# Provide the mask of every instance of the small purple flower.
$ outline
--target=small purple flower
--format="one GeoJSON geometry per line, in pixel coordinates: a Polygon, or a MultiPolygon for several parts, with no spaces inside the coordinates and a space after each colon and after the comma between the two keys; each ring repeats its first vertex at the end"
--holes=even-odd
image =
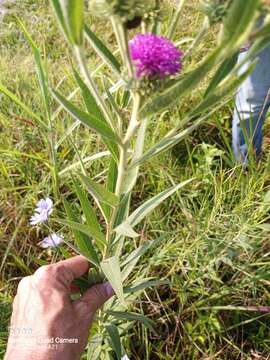
{"type": "Polygon", "coordinates": [[[35,210],[35,214],[30,218],[30,224],[33,225],[41,224],[45,222],[48,218],[51,213],[52,213],[53,209],[53,201],[49,198],[45,198],[47,199],[40,199],[42,200],[38,201],[37,206],[35,210]]]}
{"type": "Polygon", "coordinates": [[[136,74],[138,78],[143,77],[157,77],[162,79],[170,75],[174,75],[180,71],[182,67],[181,59],[183,54],[171,41],[163,37],[148,33],[146,34],[138,34],[129,42],[129,46],[132,60],[136,68],[136,74]]]}
{"type": "Polygon", "coordinates": [[[55,247],[62,243],[64,241],[62,236],[60,236],[55,233],[52,234],[51,234],[47,237],[45,237],[42,241],[37,244],[44,249],[50,247],[55,247]]]}

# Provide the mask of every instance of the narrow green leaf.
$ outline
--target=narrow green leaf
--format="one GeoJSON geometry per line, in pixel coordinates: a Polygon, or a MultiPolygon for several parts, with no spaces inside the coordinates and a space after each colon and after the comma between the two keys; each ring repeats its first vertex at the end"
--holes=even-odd
{"type": "Polygon", "coordinates": [[[80,88],[88,113],[91,114],[103,122],[107,122],[106,121],[101,110],[92,94],[89,89],[84,82],[74,67],[73,71],[75,79],[77,83],[80,88]]]}
{"type": "Polygon", "coordinates": [[[123,270],[122,271],[122,281],[124,282],[128,277],[131,273],[141,257],[142,256],[147,252],[150,247],[157,243],[156,241],[150,241],[142,245],[133,251],[121,265],[123,270]]]}
{"type": "Polygon", "coordinates": [[[110,344],[116,355],[117,359],[117,360],[121,360],[122,351],[121,342],[119,334],[118,329],[114,324],[109,324],[111,325],[106,325],[106,329],[109,335],[110,339],[110,344]]]}
{"type": "Polygon", "coordinates": [[[254,61],[248,68],[247,70],[238,77],[230,77],[227,81],[223,83],[223,85],[217,88],[214,94],[210,94],[193,110],[190,114],[191,117],[199,115],[207,111],[215,105],[219,103],[225,98],[229,96],[238,89],[241,84],[253,71],[256,66],[256,61],[254,61]]]}
{"type": "Polygon", "coordinates": [[[123,286],[122,282],[120,266],[118,257],[114,256],[112,257],[102,261],[100,265],[103,272],[106,277],[110,283],[116,294],[120,302],[124,305],[125,305],[125,301],[124,297],[123,286]]]}
{"type": "Polygon", "coordinates": [[[237,48],[242,44],[246,37],[247,32],[253,29],[254,20],[256,16],[256,11],[258,8],[259,0],[234,0],[232,4],[229,9],[228,14],[224,21],[224,26],[222,42],[226,47],[229,44],[233,44],[233,46],[237,48]]]}
{"type": "MultiPolygon", "coordinates": [[[[108,151],[103,151],[86,157],[82,159],[82,163],[85,164],[101,158],[104,157],[110,156],[110,152],[108,151]]],[[[72,163],[73,164],[67,166],[59,172],[59,176],[61,176],[71,172],[72,171],[73,171],[81,165],[81,161],[76,161],[78,162],[72,163]]]]}
{"type": "Polygon", "coordinates": [[[125,222],[117,226],[114,230],[117,234],[132,238],[135,238],[139,236],[139,234],[135,232],[129,223],[125,222]]]}
{"type": "Polygon", "coordinates": [[[213,91],[219,84],[222,80],[226,78],[226,77],[232,70],[237,62],[238,56],[238,52],[237,52],[227,59],[224,60],[216,72],[211,81],[205,92],[204,97],[205,97],[213,91]]]}
{"type": "Polygon", "coordinates": [[[83,175],[80,175],[79,177],[86,187],[87,189],[93,197],[98,199],[98,200],[111,206],[111,207],[115,207],[118,205],[119,201],[118,197],[113,193],[108,190],[103,186],[99,184],[96,183],[89,178],[83,175]]]}
{"type": "Polygon", "coordinates": [[[99,250],[102,251],[104,250],[104,244],[106,244],[106,240],[105,237],[101,231],[100,226],[97,219],[96,214],[90,203],[86,194],[79,184],[75,179],[73,179],[73,183],[75,188],[76,193],[79,199],[81,206],[83,212],[90,232],[92,237],[96,240],[99,250]]]}
{"type": "Polygon", "coordinates": [[[135,284],[130,287],[126,288],[124,288],[124,293],[128,293],[127,294],[145,290],[146,289],[150,287],[154,287],[162,285],[168,285],[171,283],[167,280],[145,280],[137,284],[135,284]]]}
{"type": "Polygon", "coordinates": [[[2,84],[0,82],[0,92],[1,92],[7,96],[13,101],[24,111],[33,119],[45,129],[48,130],[48,128],[47,124],[42,121],[40,117],[39,117],[26,105],[14,94],[10,91],[2,84]]]}
{"type": "Polygon", "coordinates": [[[110,163],[107,180],[107,188],[110,192],[114,193],[117,179],[118,171],[117,163],[115,162],[113,158],[112,158],[110,162],[110,163]]]}
{"type": "Polygon", "coordinates": [[[120,225],[127,216],[129,210],[131,194],[130,193],[126,193],[121,199],[120,205],[118,206],[118,210],[116,216],[114,224],[114,227],[120,225]]]}
{"type": "Polygon", "coordinates": [[[56,14],[60,24],[65,34],[70,42],[77,45],[81,45],[83,37],[82,35],[83,31],[83,20],[84,0],[51,0],[56,14]]]}
{"type": "Polygon", "coordinates": [[[121,66],[117,59],[101,40],[99,39],[95,33],[90,30],[90,28],[85,25],[84,29],[86,36],[86,38],[90,43],[93,48],[101,58],[109,67],[119,75],[121,66]]]}
{"type": "Polygon", "coordinates": [[[61,7],[60,2],[59,0],[51,0],[56,16],[59,22],[59,24],[63,31],[67,39],[71,41],[70,37],[69,36],[69,31],[65,22],[63,14],[61,7]]]}
{"type": "Polygon", "coordinates": [[[55,219],[58,223],[69,226],[72,228],[76,243],[79,249],[91,262],[94,266],[99,267],[99,259],[91,240],[91,233],[88,228],[88,226],[80,224],[76,222],[76,217],[74,213],[70,204],[64,199],[64,205],[68,220],[55,219]]]}
{"type": "Polygon", "coordinates": [[[227,99],[221,101],[206,114],[197,119],[195,116],[195,122],[193,117],[188,114],[187,117],[182,120],[179,126],[169,132],[161,141],[156,144],[151,148],[139,159],[130,165],[130,167],[134,167],[171,148],[184,139],[191,133],[196,129],[208,118],[226,103],[229,100],[227,99]],[[193,120],[193,124],[187,128],[179,132],[179,130],[193,120]]]}
{"type": "Polygon", "coordinates": [[[137,321],[143,323],[148,329],[152,329],[154,325],[154,322],[145,316],[141,314],[131,312],[127,312],[115,311],[107,310],[106,313],[111,316],[118,319],[130,321],[137,321]]]}
{"type": "MultiPolygon", "coordinates": [[[[79,223],[73,220],[74,221],[68,220],[55,218],[54,221],[63,225],[69,226],[70,227],[74,230],[86,235],[91,238],[93,237],[93,230],[89,228],[89,226],[88,225],[79,223]]],[[[99,242],[101,242],[105,247],[106,243],[103,235],[101,236],[97,235],[100,236],[97,238],[99,242]]]]}
{"type": "MultiPolygon", "coordinates": [[[[106,121],[101,110],[92,94],[89,89],[81,78],[77,71],[73,69],[75,79],[81,90],[85,105],[89,114],[92,115],[97,118],[103,123],[106,125],[106,121]]],[[[117,146],[112,142],[104,139],[104,141],[116,161],[118,160],[119,156],[119,151],[117,146]]]]}
{"type": "Polygon", "coordinates": [[[50,109],[49,92],[47,75],[43,65],[39,49],[38,48],[25,26],[19,18],[17,18],[17,21],[20,27],[23,32],[25,37],[33,52],[36,65],[38,78],[40,87],[43,97],[43,98],[47,113],[50,117],[50,109]]]}
{"type": "Polygon", "coordinates": [[[94,131],[101,135],[101,136],[113,141],[118,144],[122,143],[121,142],[119,138],[105,123],[101,122],[98,118],[91,114],[89,114],[81,110],[74,105],[55,90],[52,90],[53,96],[75,120],[78,120],[94,131]]]}
{"type": "MultiPolygon", "coordinates": [[[[132,164],[136,161],[141,157],[143,153],[145,140],[145,136],[146,132],[148,119],[146,118],[142,120],[138,133],[134,149],[134,151],[132,159],[132,164]]],[[[135,185],[138,177],[139,170],[139,166],[135,166],[135,167],[130,168],[127,172],[125,179],[124,188],[122,192],[127,193],[131,191],[135,185]]]]}
{"type": "Polygon", "coordinates": [[[166,190],[148,200],[133,212],[133,213],[123,222],[128,224],[132,227],[134,227],[140,222],[151,212],[165,200],[177,191],[192,181],[194,179],[190,179],[186,181],[185,181],[166,190]]]}

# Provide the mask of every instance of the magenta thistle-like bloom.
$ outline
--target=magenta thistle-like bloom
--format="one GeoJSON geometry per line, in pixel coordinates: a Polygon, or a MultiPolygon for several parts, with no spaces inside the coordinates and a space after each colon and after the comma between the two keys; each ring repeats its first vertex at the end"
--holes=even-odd
{"type": "Polygon", "coordinates": [[[162,79],[170,75],[174,75],[180,71],[182,67],[181,60],[183,53],[169,40],[163,37],[148,33],[149,34],[137,34],[129,43],[131,57],[136,69],[136,74],[138,78],[143,77],[147,77],[151,78],[156,77],[162,79]]]}

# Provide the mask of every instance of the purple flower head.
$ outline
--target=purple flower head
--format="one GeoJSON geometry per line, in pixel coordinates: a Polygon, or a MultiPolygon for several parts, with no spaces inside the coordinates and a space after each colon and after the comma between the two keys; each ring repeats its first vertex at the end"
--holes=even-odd
{"type": "Polygon", "coordinates": [[[35,214],[30,218],[30,224],[33,225],[41,224],[45,222],[48,218],[51,213],[52,213],[53,209],[53,201],[49,198],[45,198],[47,199],[40,199],[42,200],[38,201],[37,206],[35,210],[35,214]]]}
{"type": "Polygon", "coordinates": [[[43,248],[54,247],[58,246],[60,244],[64,241],[62,236],[60,236],[55,233],[52,233],[54,234],[50,234],[47,238],[46,236],[42,241],[38,243],[39,246],[43,248]]]}
{"type": "Polygon", "coordinates": [[[163,37],[148,33],[149,34],[137,34],[129,43],[131,57],[136,69],[136,74],[138,78],[143,77],[157,77],[162,79],[170,75],[174,75],[180,71],[182,67],[181,60],[183,53],[178,49],[175,46],[171,41],[163,37]]]}

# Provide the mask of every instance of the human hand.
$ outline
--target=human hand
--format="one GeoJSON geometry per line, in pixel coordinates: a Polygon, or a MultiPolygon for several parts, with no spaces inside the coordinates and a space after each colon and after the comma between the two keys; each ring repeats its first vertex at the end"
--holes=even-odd
{"type": "Polygon", "coordinates": [[[19,284],[17,292],[13,304],[13,311],[11,319],[10,333],[5,360],[75,360],[79,359],[86,345],[90,327],[96,312],[114,293],[109,283],[99,284],[92,287],[85,292],[79,299],[72,302],[70,298],[72,281],[86,273],[89,267],[88,261],[83,256],[77,256],[51,265],[43,266],[36,271],[33,275],[23,278],[19,284]],[[66,343],[58,343],[64,339],[66,343]]]}

